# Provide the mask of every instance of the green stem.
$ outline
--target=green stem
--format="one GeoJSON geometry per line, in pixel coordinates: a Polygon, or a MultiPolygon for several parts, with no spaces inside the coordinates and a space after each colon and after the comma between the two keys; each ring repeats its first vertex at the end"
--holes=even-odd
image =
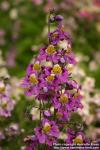
{"type": "Polygon", "coordinates": [[[56,120],[56,110],[54,108],[54,120],[56,120]]]}
{"type": "Polygon", "coordinates": [[[41,122],[41,99],[40,101],[40,124],[41,122]]]}
{"type": "MultiPolygon", "coordinates": [[[[50,12],[49,10],[48,19],[48,37],[50,33],[50,12]]],[[[50,38],[48,38],[48,42],[50,43],[50,38]]]]}

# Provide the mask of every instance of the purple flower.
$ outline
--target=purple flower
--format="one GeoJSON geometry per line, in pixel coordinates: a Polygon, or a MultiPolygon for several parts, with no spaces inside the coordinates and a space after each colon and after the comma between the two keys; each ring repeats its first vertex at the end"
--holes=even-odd
{"type": "Polygon", "coordinates": [[[7,84],[6,86],[3,81],[0,81],[0,116],[5,117],[10,117],[11,115],[12,110],[13,110],[15,105],[15,101],[10,98],[10,90],[11,90],[9,85],[7,84]]]}
{"type": "Polygon", "coordinates": [[[34,132],[35,130],[35,134],[37,138],[39,141],[39,143],[43,144],[47,143],[48,145],[52,146],[53,142],[56,141],[56,140],[59,136],[59,131],[57,126],[55,122],[54,121],[50,121],[46,119],[42,120],[42,127],[35,128],[34,132]]]}
{"type": "Polygon", "coordinates": [[[61,24],[60,24],[57,29],[49,34],[49,37],[51,41],[51,44],[55,45],[59,43],[61,41],[65,39],[67,41],[68,41],[69,44],[71,44],[71,39],[68,33],[64,31],[64,26],[61,24]]]}
{"type": "Polygon", "coordinates": [[[10,127],[5,128],[6,134],[9,136],[19,135],[20,134],[19,125],[16,123],[12,123],[8,126],[10,127]]]}
{"type": "Polygon", "coordinates": [[[10,117],[11,115],[11,113],[14,107],[15,103],[15,102],[8,97],[6,96],[0,96],[0,116],[5,117],[10,117]]]}
{"type": "Polygon", "coordinates": [[[83,132],[76,132],[72,129],[68,129],[67,132],[67,139],[65,140],[67,144],[68,143],[73,144],[71,143],[80,144],[89,143],[89,141],[87,137],[85,136],[83,132]]]}
{"type": "MultiPolygon", "coordinates": [[[[64,26],[61,24],[62,18],[63,20],[62,16],[58,15],[59,16],[54,16],[54,18],[50,18],[53,23],[54,19],[60,23],[55,31],[49,33],[48,37],[49,39],[49,43],[45,47],[41,48],[39,53],[33,64],[29,64],[28,69],[27,67],[26,75],[22,80],[21,87],[25,90],[25,94],[28,96],[33,96],[36,100],[40,101],[39,110],[40,108],[40,126],[35,128],[34,130],[35,134],[34,140],[32,139],[30,140],[28,150],[34,149],[33,147],[37,145],[38,143],[41,145],[47,144],[50,149],[50,146],[52,150],[52,144],[56,142],[59,138],[59,133],[60,133],[59,129],[62,128],[60,123],[58,123],[63,121],[65,123],[69,121],[72,113],[73,112],[77,111],[77,109],[82,108],[81,99],[82,97],[80,93],[80,87],[77,82],[73,80],[72,75],[68,69],[68,64],[72,64],[75,65],[76,63],[75,57],[73,52],[72,51],[71,47],[72,43],[69,34],[65,31],[64,26]],[[56,120],[52,121],[53,117],[56,120]],[[54,110],[53,112],[51,109],[52,107],[54,110]],[[49,118],[50,120],[47,119],[49,118]]],[[[72,140],[72,142],[77,142],[78,140],[82,142],[84,141],[83,137],[80,136],[82,135],[75,134],[72,140]]],[[[70,141],[70,137],[68,140],[70,141]]]]}
{"type": "Polygon", "coordinates": [[[73,111],[77,111],[78,108],[82,108],[81,101],[80,103],[81,97],[81,96],[79,92],[79,91],[74,94],[71,94],[70,91],[66,90],[67,91],[57,93],[53,99],[53,103],[52,103],[57,112],[57,118],[60,120],[69,120],[71,112],[73,111]]]}
{"type": "Polygon", "coordinates": [[[68,110],[65,110],[67,109],[63,107],[62,109],[61,107],[57,109],[56,115],[57,119],[65,122],[65,121],[69,121],[70,115],[71,115],[68,110]]]}
{"type": "Polygon", "coordinates": [[[24,149],[27,150],[35,150],[38,143],[38,142],[37,138],[33,135],[34,136],[27,136],[24,140],[24,142],[28,144],[28,146],[24,149]]]}

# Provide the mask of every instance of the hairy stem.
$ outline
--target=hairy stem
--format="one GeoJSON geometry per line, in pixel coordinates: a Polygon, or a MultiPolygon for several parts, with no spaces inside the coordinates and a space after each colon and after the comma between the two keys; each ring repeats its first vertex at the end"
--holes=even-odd
{"type": "MultiPolygon", "coordinates": [[[[48,37],[49,35],[50,33],[50,12],[49,10],[48,19],[48,37]]],[[[48,38],[48,42],[50,43],[50,38],[49,36],[48,38]]]]}
{"type": "Polygon", "coordinates": [[[41,122],[41,99],[40,101],[40,124],[41,122]]]}

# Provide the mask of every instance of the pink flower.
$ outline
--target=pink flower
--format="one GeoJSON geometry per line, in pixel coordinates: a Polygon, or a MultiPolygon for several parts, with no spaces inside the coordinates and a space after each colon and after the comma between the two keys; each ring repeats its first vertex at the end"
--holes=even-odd
{"type": "Polygon", "coordinates": [[[84,11],[86,10],[80,12],[80,17],[86,18],[90,20],[91,22],[93,19],[93,15],[88,11],[84,11]]]}
{"type": "Polygon", "coordinates": [[[37,5],[39,5],[43,3],[43,0],[33,0],[31,1],[37,5]]]}
{"type": "Polygon", "coordinates": [[[10,98],[10,85],[7,84],[6,86],[3,81],[0,81],[0,116],[5,117],[10,117],[11,115],[12,110],[13,110],[15,105],[15,101],[10,98]]]}
{"type": "Polygon", "coordinates": [[[34,96],[35,99],[39,101],[40,105],[39,104],[40,116],[39,126],[34,129],[35,135],[34,143],[31,139],[31,143],[29,146],[29,150],[33,148],[35,143],[36,148],[38,146],[37,144],[38,142],[41,146],[45,144],[52,150],[52,144],[56,142],[59,138],[60,129],[61,125],[59,122],[63,121],[65,123],[69,121],[72,112],[76,112],[78,108],[82,108],[81,99],[82,97],[80,93],[80,87],[77,82],[73,79],[71,74],[67,68],[68,64],[72,64],[75,65],[76,63],[75,57],[72,51],[71,46],[71,39],[69,35],[64,29],[63,25],[61,24],[61,20],[62,20],[61,16],[57,16],[61,18],[59,18],[53,17],[59,22],[60,20],[60,23],[55,31],[49,33],[48,37],[49,43],[45,47],[41,48],[39,54],[35,60],[34,64],[29,64],[28,69],[27,67],[26,75],[22,80],[21,87],[25,90],[25,94],[28,96],[34,96]],[[54,112],[52,114],[51,108],[54,108],[54,112]]]}
{"type": "MultiPolygon", "coordinates": [[[[88,139],[82,131],[79,131],[77,132],[72,129],[69,128],[67,131],[67,136],[68,136],[66,140],[65,140],[68,145],[68,143],[72,144],[72,143],[76,144],[80,144],[89,143],[89,140],[88,139]]],[[[85,148],[85,150],[86,150],[86,149],[85,148]]]]}
{"type": "Polygon", "coordinates": [[[14,107],[15,103],[15,102],[6,96],[2,96],[2,98],[0,95],[0,116],[4,117],[2,116],[6,117],[10,117],[11,115],[11,113],[14,107]]]}
{"type": "Polygon", "coordinates": [[[93,0],[94,5],[97,5],[95,6],[100,7],[100,1],[98,0],[93,0]]]}
{"type": "Polygon", "coordinates": [[[35,134],[37,138],[39,141],[39,143],[43,144],[47,143],[48,145],[52,146],[53,142],[56,141],[56,140],[59,136],[59,131],[57,126],[55,122],[54,121],[50,121],[46,119],[42,120],[42,122],[41,126],[43,127],[41,127],[35,128],[35,134]]]}

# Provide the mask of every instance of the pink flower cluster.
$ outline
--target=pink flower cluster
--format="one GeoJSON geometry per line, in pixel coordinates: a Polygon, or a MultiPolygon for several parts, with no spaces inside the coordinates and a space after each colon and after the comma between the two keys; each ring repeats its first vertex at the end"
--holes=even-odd
{"type": "MultiPolygon", "coordinates": [[[[49,42],[45,47],[41,48],[39,53],[33,64],[29,64],[28,68],[27,69],[26,75],[22,80],[21,87],[25,90],[25,94],[28,96],[34,96],[35,99],[40,103],[39,107],[40,113],[40,125],[34,129],[34,132],[35,136],[29,137],[24,140],[30,142],[30,146],[26,149],[28,150],[32,149],[33,150],[36,146],[39,147],[38,143],[47,145],[49,150],[52,147],[53,143],[57,142],[60,138],[60,133],[65,126],[65,125],[70,119],[72,112],[76,112],[78,108],[82,108],[81,99],[82,97],[80,93],[80,87],[76,81],[73,78],[72,74],[69,72],[68,67],[69,64],[75,65],[76,61],[73,53],[71,47],[71,39],[68,33],[64,31],[64,27],[62,24],[62,18],[59,14],[57,17],[53,17],[53,18],[57,18],[57,20],[55,20],[59,22],[57,29],[54,31],[49,33],[48,38],[49,38],[49,42]],[[51,108],[53,108],[53,111],[51,111],[51,108]]],[[[51,22],[52,18],[50,18],[51,22]]]]}
{"type": "Polygon", "coordinates": [[[11,115],[12,110],[14,109],[15,101],[11,99],[10,94],[10,85],[9,84],[5,84],[4,81],[1,80],[0,83],[0,117],[10,117],[11,115]]]}

